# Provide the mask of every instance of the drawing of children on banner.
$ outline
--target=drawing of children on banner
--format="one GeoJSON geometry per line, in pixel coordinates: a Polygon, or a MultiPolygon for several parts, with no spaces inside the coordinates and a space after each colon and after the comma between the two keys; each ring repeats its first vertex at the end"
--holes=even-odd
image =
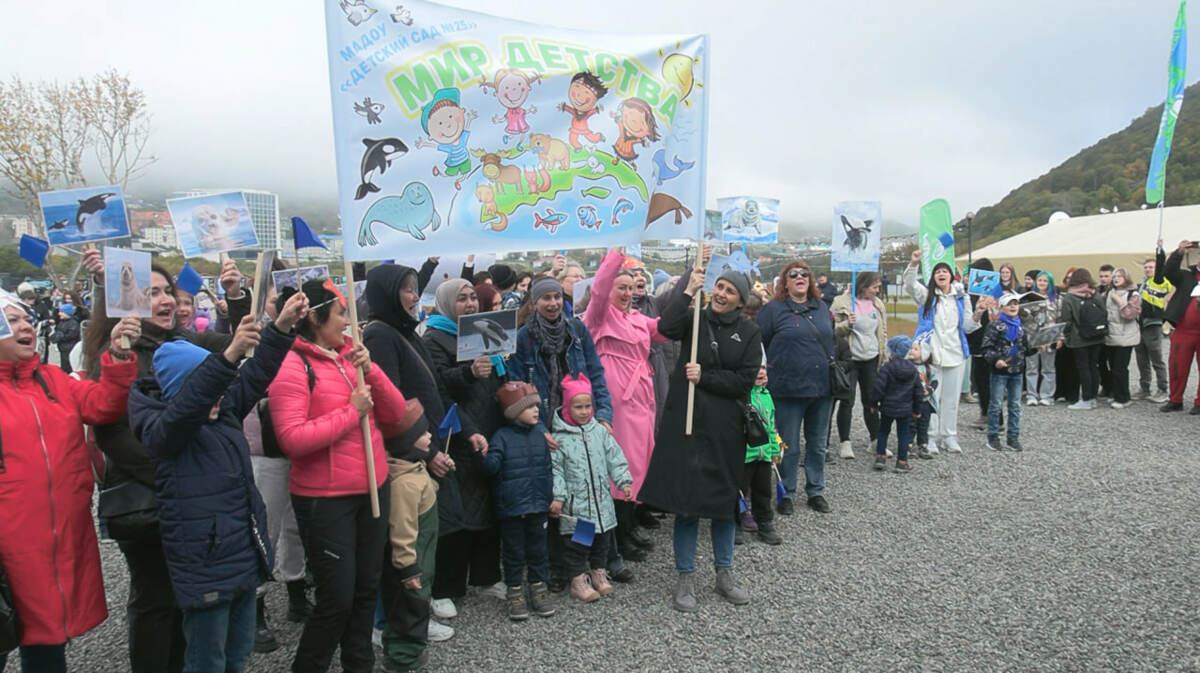
{"type": "Polygon", "coordinates": [[[519,70],[506,68],[497,71],[493,82],[489,83],[486,78],[482,79],[480,86],[486,94],[489,86],[493,88],[497,99],[505,109],[504,115],[494,115],[492,119],[494,124],[506,123],[503,141],[506,146],[511,139],[514,145],[520,145],[523,135],[531,129],[526,119],[526,114],[533,114],[537,111],[536,106],[530,105],[527,109],[523,107],[532,90],[532,83],[541,81],[541,74],[529,75],[519,70]]]}
{"type": "Polygon", "coordinates": [[[571,124],[569,134],[569,142],[577,151],[584,147],[579,141],[579,136],[583,136],[589,143],[595,144],[603,141],[605,136],[601,133],[591,132],[588,119],[604,109],[597,103],[608,93],[608,89],[595,75],[588,71],[582,71],[572,77],[568,91],[568,103],[560,103],[557,109],[571,113],[571,124]]]}
{"type": "MultiPolygon", "coordinates": [[[[467,110],[459,105],[461,92],[456,88],[444,88],[435,92],[432,99],[422,109],[421,121],[422,127],[430,140],[419,138],[415,141],[417,148],[433,147],[446,154],[445,169],[433,168],[433,175],[466,176],[471,170],[471,162],[467,144],[470,134],[470,122],[479,116],[475,110],[467,110]]],[[[456,180],[456,187],[460,184],[456,180]]]]}

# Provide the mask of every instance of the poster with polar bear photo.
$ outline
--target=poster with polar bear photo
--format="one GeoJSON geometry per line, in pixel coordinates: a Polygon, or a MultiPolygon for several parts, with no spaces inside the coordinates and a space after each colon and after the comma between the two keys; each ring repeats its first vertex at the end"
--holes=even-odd
{"type": "Polygon", "coordinates": [[[103,252],[106,308],[108,316],[116,318],[132,315],[143,317],[150,317],[151,254],[114,247],[105,247],[103,252]]]}
{"type": "Polygon", "coordinates": [[[167,200],[166,204],[177,233],[177,238],[184,257],[194,257],[240,249],[257,247],[259,243],[244,196],[243,192],[227,192],[167,200]]]}
{"type": "Polygon", "coordinates": [[[831,270],[856,272],[867,271],[877,271],[879,267],[882,217],[881,202],[877,201],[840,202],[834,207],[831,248],[831,270]]]}
{"type": "Polygon", "coordinates": [[[778,242],[779,217],[779,200],[770,198],[745,196],[718,198],[718,209],[721,214],[721,241],[728,243],[732,242],[749,243],[769,243],[773,244],[778,242]]]}

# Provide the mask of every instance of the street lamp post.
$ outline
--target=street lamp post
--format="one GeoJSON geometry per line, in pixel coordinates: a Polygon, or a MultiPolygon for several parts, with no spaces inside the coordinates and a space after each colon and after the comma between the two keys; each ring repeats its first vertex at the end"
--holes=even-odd
{"type": "Polygon", "coordinates": [[[965,216],[968,240],[968,267],[971,267],[973,261],[972,256],[973,252],[972,229],[972,224],[975,214],[973,211],[968,211],[965,216]]]}

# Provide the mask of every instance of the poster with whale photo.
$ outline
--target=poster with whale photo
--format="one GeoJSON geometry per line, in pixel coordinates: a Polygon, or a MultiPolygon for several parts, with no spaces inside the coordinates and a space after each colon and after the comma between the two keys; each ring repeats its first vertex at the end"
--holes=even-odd
{"type": "Polygon", "coordinates": [[[856,272],[865,271],[877,271],[879,267],[882,218],[881,201],[853,201],[839,203],[834,207],[832,227],[831,258],[831,270],[856,272]]]}
{"type": "Polygon", "coordinates": [[[167,200],[166,204],[176,231],[180,248],[185,258],[225,252],[237,249],[257,247],[259,242],[242,192],[227,192],[167,200]]]}
{"type": "Polygon", "coordinates": [[[779,200],[770,198],[745,196],[718,198],[718,209],[721,214],[721,238],[722,242],[763,243],[778,243],[779,220],[778,216],[779,200]]]}
{"type": "Polygon", "coordinates": [[[132,315],[142,317],[150,317],[151,255],[148,253],[106,246],[103,251],[106,311],[109,317],[117,318],[132,315]]]}
{"type": "Polygon", "coordinates": [[[121,186],[109,185],[45,192],[38,193],[38,199],[46,230],[46,239],[51,246],[64,246],[125,237],[131,235],[121,186]]]}
{"type": "Polygon", "coordinates": [[[517,311],[513,309],[459,316],[458,323],[457,358],[460,362],[493,355],[509,355],[516,351],[517,319],[517,311]]]}

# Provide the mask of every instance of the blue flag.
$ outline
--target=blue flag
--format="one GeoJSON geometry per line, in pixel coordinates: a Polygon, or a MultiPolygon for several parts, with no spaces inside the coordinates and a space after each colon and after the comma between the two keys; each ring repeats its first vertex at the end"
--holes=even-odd
{"type": "Polygon", "coordinates": [[[203,277],[187,262],[176,277],[176,283],[179,288],[192,295],[197,295],[200,291],[204,284],[203,277]]]}
{"type": "Polygon", "coordinates": [[[447,437],[456,432],[460,432],[462,428],[458,412],[457,405],[455,402],[447,411],[441,423],[438,428],[438,437],[447,437]]]}
{"type": "Polygon", "coordinates": [[[595,534],[595,524],[587,519],[578,518],[571,541],[586,547],[591,547],[594,542],[595,534]]]}
{"type": "Polygon", "coordinates": [[[1165,186],[1165,166],[1170,153],[1176,122],[1183,104],[1185,88],[1187,41],[1186,18],[1186,0],[1180,4],[1173,32],[1171,51],[1168,68],[1168,90],[1147,176],[1145,202],[1152,205],[1160,203],[1163,199],[1165,186]]]}
{"type": "Polygon", "coordinates": [[[49,248],[49,243],[41,239],[26,234],[22,234],[19,244],[19,257],[39,268],[43,267],[49,248]]]}
{"type": "Polygon", "coordinates": [[[307,247],[319,247],[323,249],[328,249],[319,239],[306,223],[299,217],[292,217],[293,236],[296,250],[307,247]]]}
{"type": "Polygon", "coordinates": [[[745,513],[750,509],[743,495],[739,493],[738,504],[738,509],[739,513],[745,513]]]}

